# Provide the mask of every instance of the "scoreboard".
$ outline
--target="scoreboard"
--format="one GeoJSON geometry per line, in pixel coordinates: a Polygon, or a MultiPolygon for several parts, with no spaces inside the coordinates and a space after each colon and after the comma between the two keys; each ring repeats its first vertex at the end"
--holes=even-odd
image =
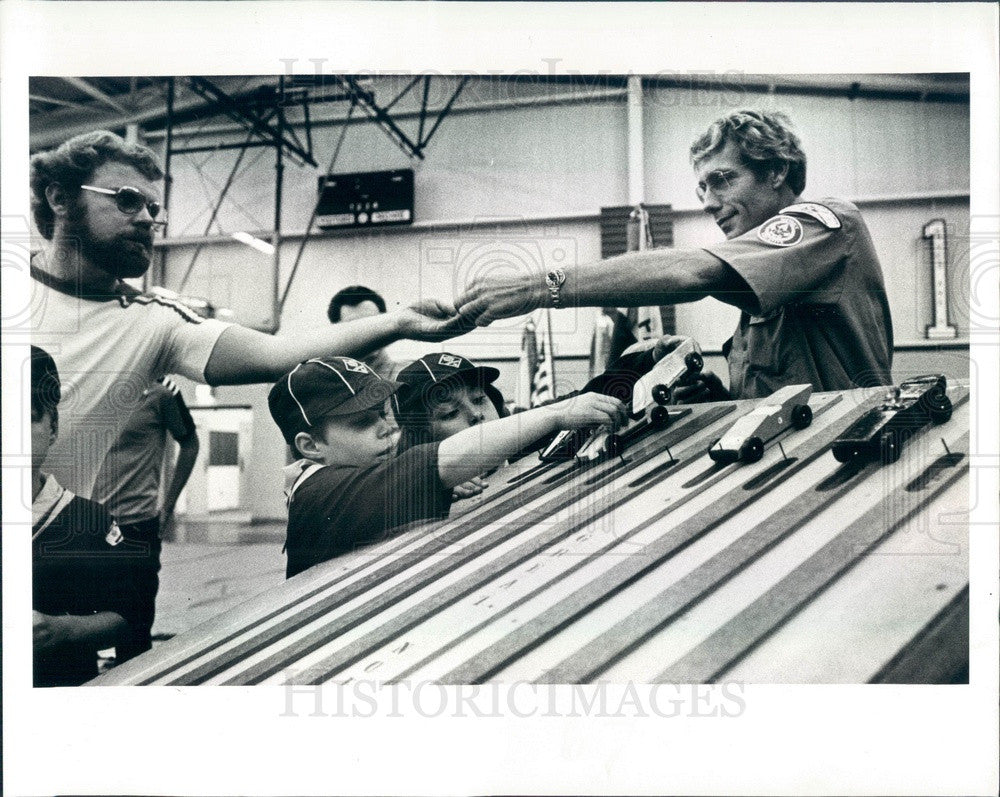
{"type": "Polygon", "coordinates": [[[316,222],[319,229],[332,229],[411,224],[414,219],[414,173],[412,168],[388,171],[349,173],[318,177],[318,206],[316,222]]]}

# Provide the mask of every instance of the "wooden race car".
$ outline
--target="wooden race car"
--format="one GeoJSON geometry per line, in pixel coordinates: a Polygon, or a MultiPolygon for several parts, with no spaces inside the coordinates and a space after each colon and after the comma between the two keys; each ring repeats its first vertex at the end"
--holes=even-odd
{"type": "Polygon", "coordinates": [[[543,462],[558,462],[572,459],[589,438],[593,430],[587,429],[567,429],[559,432],[539,455],[539,459],[543,462]]]}
{"type": "Polygon", "coordinates": [[[713,441],[708,450],[709,455],[713,461],[727,464],[739,461],[751,463],[761,460],[764,452],[764,444],[788,428],[804,429],[810,425],[812,420],[812,411],[808,404],[812,391],[812,385],[802,384],[781,388],[736,422],[723,437],[713,441]]]}
{"type": "Polygon", "coordinates": [[[631,413],[632,418],[639,418],[650,404],[656,404],[650,411],[650,422],[658,426],[666,426],[671,422],[665,406],[669,403],[673,389],[684,376],[701,372],[704,362],[699,346],[694,340],[688,339],[663,358],[646,374],[636,384],[632,392],[631,413]]]}
{"type": "Polygon", "coordinates": [[[689,338],[663,358],[634,385],[629,416],[636,422],[615,434],[603,428],[594,430],[576,453],[577,459],[583,461],[593,460],[605,455],[619,456],[629,443],[649,428],[667,428],[673,419],[667,408],[673,389],[685,375],[701,372],[704,362],[698,344],[689,338]]]}
{"type": "Polygon", "coordinates": [[[897,461],[907,438],[929,423],[939,424],[951,420],[952,404],[946,393],[948,384],[945,376],[938,374],[912,378],[889,390],[882,404],[868,411],[836,439],[832,445],[833,456],[840,462],[881,460],[885,465],[897,461]]]}

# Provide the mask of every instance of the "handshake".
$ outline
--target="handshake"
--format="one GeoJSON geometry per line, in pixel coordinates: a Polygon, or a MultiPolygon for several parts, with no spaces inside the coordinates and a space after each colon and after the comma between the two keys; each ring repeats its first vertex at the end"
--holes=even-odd
{"type": "Polygon", "coordinates": [[[550,297],[544,281],[529,271],[522,274],[501,274],[476,280],[451,302],[435,299],[421,300],[403,311],[403,336],[418,340],[444,340],[490,324],[499,319],[519,316],[548,305],[550,297]]]}
{"type": "MultiPolygon", "coordinates": [[[[485,323],[483,317],[470,315],[457,311],[455,305],[443,300],[425,299],[414,304],[400,312],[400,336],[415,340],[432,341],[443,341],[466,333],[485,323]]],[[[688,404],[727,400],[732,397],[713,372],[703,370],[699,372],[686,374],[673,389],[670,404],[688,404]]],[[[622,358],[651,350],[653,364],[659,361],[691,338],[672,335],[635,344],[623,353],[622,358]]]]}

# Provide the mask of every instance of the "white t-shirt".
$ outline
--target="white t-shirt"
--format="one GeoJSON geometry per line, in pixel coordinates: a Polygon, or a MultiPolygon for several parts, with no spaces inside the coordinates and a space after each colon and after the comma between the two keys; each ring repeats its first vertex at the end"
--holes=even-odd
{"type": "Polygon", "coordinates": [[[32,342],[52,355],[59,371],[62,389],[57,440],[48,453],[44,469],[81,497],[89,497],[102,461],[131,415],[139,406],[150,383],[164,374],[179,374],[204,383],[204,370],[219,336],[230,324],[201,318],[183,305],[165,298],[143,294],[120,282],[114,292],[97,294],[76,284],[60,281],[32,266],[34,311],[32,342]]]}

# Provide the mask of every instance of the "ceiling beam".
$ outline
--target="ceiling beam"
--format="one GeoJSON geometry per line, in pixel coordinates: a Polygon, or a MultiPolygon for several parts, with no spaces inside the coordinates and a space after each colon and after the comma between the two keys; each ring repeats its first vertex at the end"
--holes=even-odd
{"type": "MultiPolygon", "coordinates": [[[[203,77],[189,77],[188,86],[221,111],[232,118],[245,123],[261,137],[287,150],[289,154],[314,167],[319,167],[311,153],[306,151],[296,142],[283,135],[284,125],[276,129],[253,110],[238,103],[215,84],[203,77]]],[[[276,102],[281,102],[282,97],[275,97],[276,102]]]]}
{"type": "Polygon", "coordinates": [[[99,89],[81,78],[68,76],[59,78],[72,86],[109,106],[122,114],[128,114],[130,111],[99,89]]]}
{"type": "Polygon", "coordinates": [[[29,93],[29,100],[47,103],[64,107],[76,108],[80,108],[84,107],[81,103],[77,102],[54,98],[42,95],[29,93]]]}

